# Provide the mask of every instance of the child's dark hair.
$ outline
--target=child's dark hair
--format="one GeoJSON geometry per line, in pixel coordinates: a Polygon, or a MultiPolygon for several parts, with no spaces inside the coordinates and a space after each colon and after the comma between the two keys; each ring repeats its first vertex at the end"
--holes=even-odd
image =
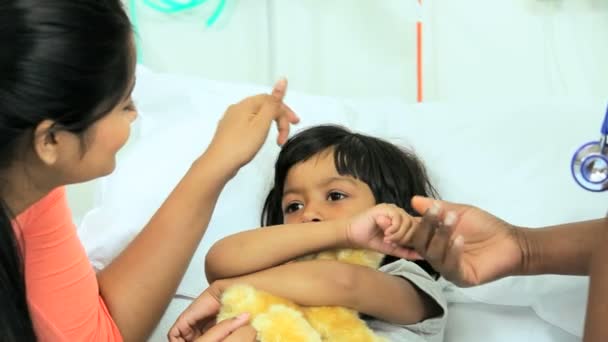
{"type": "MultiPolygon", "coordinates": [[[[392,203],[402,208],[412,216],[419,216],[411,206],[411,198],[416,195],[438,198],[437,192],[429,180],[424,165],[413,153],[381,139],[374,137],[352,132],[340,126],[332,125],[322,125],[303,130],[289,139],[282,149],[275,164],[274,184],[265,201],[261,217],[262,226],[283,224],[283,213],[281,205],[285,182],[289,169],[295,165],[306,161],[317,154],[329,149],[333,149],[335,166],[339,174],[351,176],[367,184],[370,188],[377,203],[392,203]]],[[[439,275],[425,260],[415,262],[432,276],[439,275]]],[[[386,256],[383,261],[382,265],[397,261],[396,257],[386,256]]]]}

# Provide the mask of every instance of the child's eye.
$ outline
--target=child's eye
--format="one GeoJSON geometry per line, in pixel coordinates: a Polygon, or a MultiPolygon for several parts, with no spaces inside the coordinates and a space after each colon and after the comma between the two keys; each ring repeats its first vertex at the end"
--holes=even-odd
{"type": "Polygon", "coordinates": [[[329,193],[327,199],[330,201],[338,201],[346,198],[347,197],[345,194],[338,192],[334,191],[329,193]]]}
{"type": "Polygon", "coordinates": [[[301,209],[303,206],[302,204],[297,202],[293,202],[293,203],[288,204],[284,210],[284,213],[287,214],[292,213],[296,211],[301,209]]]}

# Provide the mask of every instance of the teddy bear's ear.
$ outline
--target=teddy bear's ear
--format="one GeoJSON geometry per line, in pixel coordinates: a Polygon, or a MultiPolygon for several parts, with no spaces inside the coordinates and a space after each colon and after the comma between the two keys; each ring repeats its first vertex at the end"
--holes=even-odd
{"type": "Polygon", "coordinates": [[[307,261],[317,259],[317,254],[308,254],[310,255],[306,255],[296,258],[295,261],[307,261]]]}
{"type": "Polygon", "coordinates": [[[384,256],[383,254],[372,251],[359,249],[341,249],[337,251],[337,260],[353,264],[370,267],[375,269],[379,268],[380,265],[384,256]]]}

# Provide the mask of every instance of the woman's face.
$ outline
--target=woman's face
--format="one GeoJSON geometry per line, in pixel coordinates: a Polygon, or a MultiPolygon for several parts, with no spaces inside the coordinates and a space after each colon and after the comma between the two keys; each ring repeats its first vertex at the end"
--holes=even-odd
{"type": "MultiPolygon", "coordinates": [[[[66,131],[59,131],[55,133],[56,141],[60,142],[55,151],[56,155],[55,161],[51,167],[58,184],[67,184],[83,182],[111,174],[116,166],[116,156],[118,152],[126,143],[130,135],[131,125],[137,118],[137,110],[132,99],[132,92],[135,85],[135,76],[131,75],[130,86],[119,102],[104,116],[93,124],[83,134],[76,134],[66,131]]],[[[132,43],[131,64],[131,70],[135,70],[135,48],[132,43]]]]}
{"type": "Polygon", "coordinates": [[[108,175],[116,168],[116,155],[120,149],[124,146],[128,139],[131,132],[131,125],[137,118],[137,110],[130,94],[119,103],[105,116],[91,126],[87,132],[88,136],[82,137],[87,144],[70,156],[75,169],[80,171],[81,181],[108,175]],[[84,154],[82,154],[82,148],[84,148],[84,154]]]}

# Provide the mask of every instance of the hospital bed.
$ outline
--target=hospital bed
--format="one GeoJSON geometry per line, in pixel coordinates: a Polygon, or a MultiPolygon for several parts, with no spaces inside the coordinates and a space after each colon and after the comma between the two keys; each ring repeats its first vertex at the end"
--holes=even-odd
{"type": "MultiPolygon", "coordinates": [[[[579,188],[570,177],[569,164],[572,152],[583,142],[594,139],[606,104],[601,98],[539,99],[535,102],[441,103],[410,104],[396,98],[335,98],[310,95],[290,91],[286,100],[303,119],[297,129],[321,123],[337,123],[359,131],[380,136],[414,150],[424,160],[443,199],[475,204],[515,224],[537,226],[601,217],[606,211],[606,194],[589,193],[579,188]]],[[[107,265],[144,225],[195,159],[210,141],[217,121],[227,106],[248,95],[268,91],[268,86],[220,82],[180,75],[158,73],[139,67],[137,71],[138,82],[134,96],[141,112],[131,140],[120,155],[118,166],[113,174],[89,186],[96,203],[82,218],[78,231],[94,267],[100,269],[107,265]]],[[[584,277],[540,276],[507,278],[478,288],[460,289],[442,280],[450,305],[445,342],[486,341],[543,341],[571,342],[581,340],[588,281],[584,277]]],[[[279,149],[274,143],[276,135],[273,131],[258,156],[227,185],[220,198],[208,229],[175,296],[150,341],[165,341],[167,331],[178,315],[206,286],[204,271],[204,255],[214,242],[226,235],[259,226],[258,220],[263,198],[270,186],[272,166],[279,149]]]]}

